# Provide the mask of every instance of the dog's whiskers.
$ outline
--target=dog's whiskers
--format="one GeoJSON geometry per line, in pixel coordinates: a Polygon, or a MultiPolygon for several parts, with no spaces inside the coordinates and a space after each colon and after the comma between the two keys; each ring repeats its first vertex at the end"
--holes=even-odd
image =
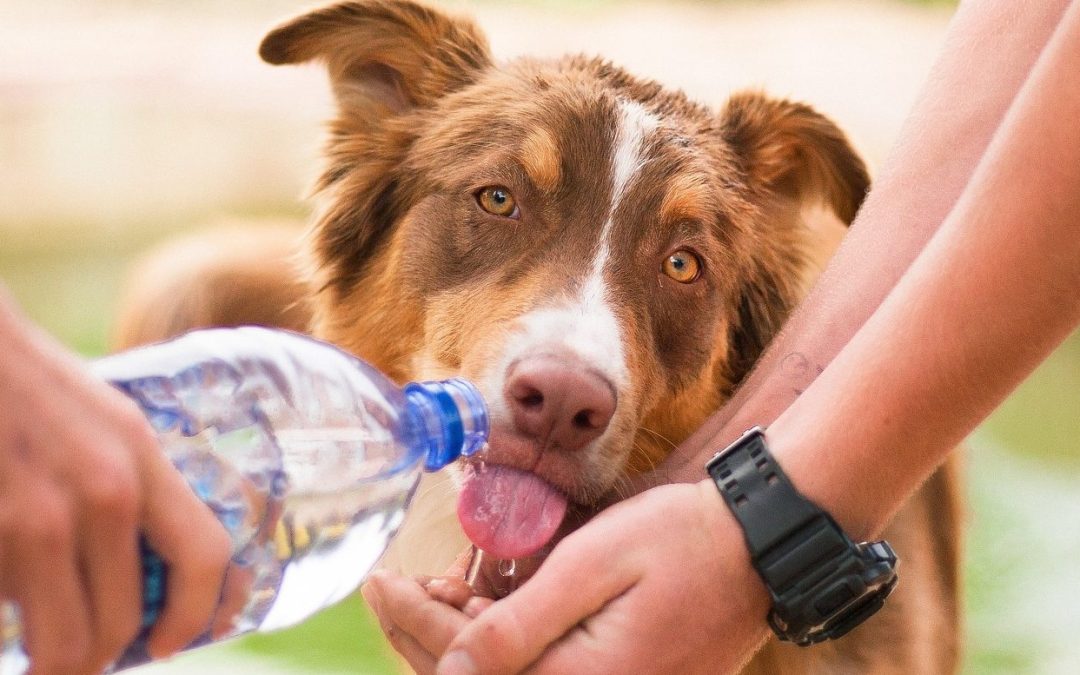
{"type": "Polygon", "coordinates": [[[662,434],[654,430],[642,426],[638,429],[651,435],[655,438],[666,443],[670,450],[674,450],[677,448],[677,444],[662,434]]]}
{"type": "Polygon", "coordinates": [[[658,453],[652,452],[636,440],[634,440],[633,447],[631,454],[631,458],[640,458],[641,462],[647,465],[646,471],[652,471],[656,469],[658,465],[657,458],[658,453]]]}
{"type": "Polygon", "coordinates": [[[612,490],[621,501],[634,495],[632,479],[625,469],[619,473],[613,486],[612,490]]]}

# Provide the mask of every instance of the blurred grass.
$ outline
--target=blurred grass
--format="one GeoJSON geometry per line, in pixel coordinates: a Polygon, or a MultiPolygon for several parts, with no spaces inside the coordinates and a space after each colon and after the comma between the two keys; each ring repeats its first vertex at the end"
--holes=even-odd
{"type": "Polygon", "coordinates": [[[999,443],[1043,463],[1050,470],[1060,470],[1075,474],[1080,473],[1080,376],[1080,339],[1075,335],[1052,354],[1022,386],[1018,388],[984,425],[984,431],[999,443]]]}
{"type": "Polygon", "coordinates": [[[69,346],[88,357],[105,353],[108,327],[113,311],[112,305],[120,289],[123,270],[132,251],[103,251],[94,255],[84,251],[59,250],[51,252],[26,252],[5,248],[0,253],[0,277],[20,302],[25,313],[69,346]]]}
{"type": "Polygon", "coordinates": [[[355,596],[320,614],[298,627],[272,635],[254,635],[244,639],[243,646],[252,653],[269,658],[301,671],[317,666],[320,671],[373,674],[394,672],[396,661],[388,645],[383,641],[377,622],[361,600],[355,596]]]}
{"type": "Polygon", "coordinates": [[[268,635],[252,635],[236,640],[209,646],[177,657],[171,661],[151,664],[137,671],[146,675],[176,675],[180,673],[197,673],[201,675],[233,675],[237,673],[257,673],[261,675],[294,675],[302,672],[323,675],[382,675],[402,672],[395,657],[381,639],[376,621],[357,597],[352,597],[294,628],[268,635]]]}

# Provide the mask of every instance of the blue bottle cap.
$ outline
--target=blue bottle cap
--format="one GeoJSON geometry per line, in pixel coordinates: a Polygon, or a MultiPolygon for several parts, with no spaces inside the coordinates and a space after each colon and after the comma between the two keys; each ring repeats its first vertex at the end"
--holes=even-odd
{"type": "Polygon", "coordinates": [[[471,456],[481,449],[487,441],[489,426],[487,407],[478,389],[470,382],[460,377],[441,381],[410,383],[404,389],[407,399],[419,407],[425,421],[424,428],[428,436],[425,451],[424,468],[428,471],[437,471],[461,456],[471,456]]]}

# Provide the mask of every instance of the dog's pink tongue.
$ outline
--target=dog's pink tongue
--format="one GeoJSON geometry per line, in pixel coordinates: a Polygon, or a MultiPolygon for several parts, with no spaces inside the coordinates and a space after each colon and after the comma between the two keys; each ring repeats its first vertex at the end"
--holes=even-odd
{"type": "Polygon", "coordinates": [[[554,535],[566,514],[567,504],[565,496],[534,474],[504,466],[488,465],[476,471],[468,478],[460,495],[458,505],[458,518],[467,536],[480,549],[501,559],[511,559],[529,556],[541,549],[554,535]]]}

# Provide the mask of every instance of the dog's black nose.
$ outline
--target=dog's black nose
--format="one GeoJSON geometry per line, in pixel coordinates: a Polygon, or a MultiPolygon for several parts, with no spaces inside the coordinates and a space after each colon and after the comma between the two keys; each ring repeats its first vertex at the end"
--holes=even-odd
{"type": "Polygon", "coordinates": [[[543,448],[570,451],[579,450],[603,433],[613,416],[616,406],[616,394],[613,384],[575,357],[545,355],[523,358],[510,366],[507,374],[505,396],[511,410],[514,424],[518,431],[537,440],[543,448]]]}

